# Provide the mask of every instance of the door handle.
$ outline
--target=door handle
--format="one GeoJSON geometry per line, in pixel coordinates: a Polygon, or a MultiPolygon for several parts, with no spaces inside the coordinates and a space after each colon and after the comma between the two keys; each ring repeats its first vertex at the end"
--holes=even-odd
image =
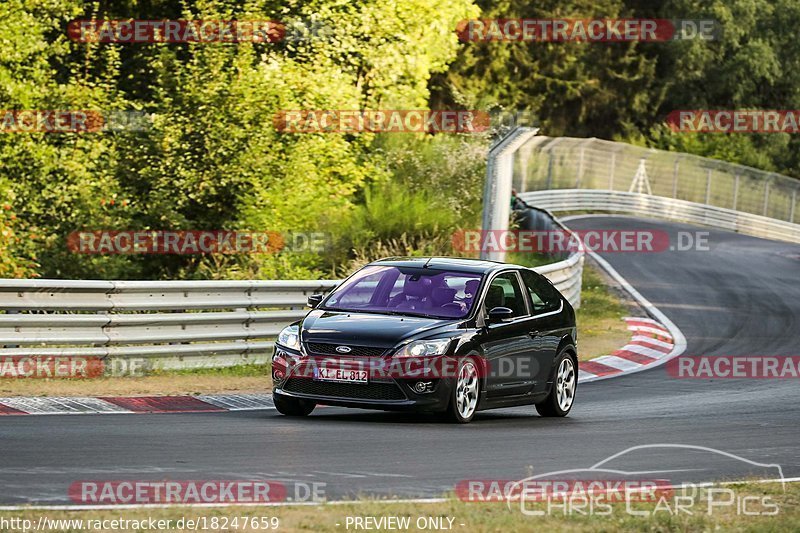
{"type": "Polygon", "coordinates": [[[535,338],[541,336],[541,332],[537,330],[538,331],[530,331],[529,334],[530,337],[535,338]]]}

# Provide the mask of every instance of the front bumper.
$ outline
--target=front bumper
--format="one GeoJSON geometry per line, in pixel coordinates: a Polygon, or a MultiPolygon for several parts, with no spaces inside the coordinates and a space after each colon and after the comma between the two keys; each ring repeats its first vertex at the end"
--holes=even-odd
{"type": "Polygon", "coordinates": [[[346,384],[346,388],[337,383],[314,381],[314,388],[317,392],[311,392],[306,384],[297,385],[299,379],[307,380],[311,378],[289,378],[279,387],[275,387],[273,395],[309,400],[328,405],[368,409],[411,411],[443,411],[447,408],[453,381],[445,379],[438,380],[433,387],[433,391],[421,394],[414,391],[413,385],[405,380],[389,380],[385,382],[372,382],[368,384],[346,384]],[[356,388],[374,387],[379,384],[383,386],[396,388],[398,392],[397,398],[361,397],[363,393],[356,388]]]}
{"type": "Polygon", "coordinates": [[[310,400],[321,404],[368,409],[434,412],[444,411],[448,406],[455,380],[447,377],[426,378],[418,377],[391,377],[383,375],[374,379],[371,376],[368,383],[345,383],[317,380],[308,372],[298,370],[300,364],[308,364],[309,358],[280,349],[276,349],[273,366],[274,395],[290,398],[310,400]]]}

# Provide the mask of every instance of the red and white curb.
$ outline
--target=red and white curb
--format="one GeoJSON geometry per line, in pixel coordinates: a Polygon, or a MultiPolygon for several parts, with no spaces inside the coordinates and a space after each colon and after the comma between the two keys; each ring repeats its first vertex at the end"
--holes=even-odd
{"type": "MultiPolygon", "coordinates": [[[[241,394],[233,395],[111,397],[0,397],[0,416],[17,415],[111,414],[190,413],[262,410],[275,408],[271,394],[241,394]]],[[[676,345],[672,333],[658,321],[648,318],[626,317],[627,327],[632,333],[631,342],[611,354],[580,363],[579,381],[583,383],[628,374],[662,364],[675,355],[676,345]]]]}
{"type": "MultiPolygon", "coordinates": [[[[233,395],[111,397],[0,397],[0,415],[125,414],[180,413],[190,413],[261,410],[275,409],[271,394],[241,394],[233,395]]],[[[674,339],[667,327],[655,320],[648,318],[625,317],[628,327],[632,334],[631,342],[611,354],[580,363],[579,381],[583,383],[628,374],[661,364],[673,356],[675,349],[674,339]]]]}
{"type": "MultiPolygon", "coordinates": [[[[274,409],[271,394],[243,395],[160,396],[142,397],[32,397],[0,398],[0,415],[108,414],[215,412],[274,409]]],[[[634,288],[604,259],[592,251],[586,251],[590,256],[637,301],[652,318],[625,317],[629,328],[633,333],[631,341],[622,348],[609,355],[599,357],[580,364],[579,381],[583,383],[611,378],[634,373],[661,365],[683,353],[686,348],[686,340],[679,328],[654,305],[645,298],[634,288]]]]}
{"type": "MultiPolygon", "coordinates": [[[[667,341],[656,336],[665,329],[672,346],[670,352],[658,357],[651,353],[640,354],[657,359],[646,364],[629,365],[631,354],[626,358],[617,353],[606,359],[601,358],[581,364],[579,368],[591,371],[593,362],[618,370],[605,373],[606,369],[595,367],[598,373],[579,375],[579,379],[584,382],[600,380],[641,371],[661,365],[683,353],[687,347],[687,341],[680,329],[656,306],[635,289],[611,264],[595,252],[591,250],[586,250],[586,254],[591,258],[635,300],[652,319],[634,319],[637,324],[631,344],[647,342],[644,346],[655,350],[656,343],[649,339],[638,338],[656,335],[655,340],[667,341]],[[623,369],[621,365],[628,367],[623,369]]],[[[563,222],[584,218],[590,218],[596,215],[573,215],[559,218],[563,222]]],[[[627,352],[639,353],[639,348],[627,352]]]]}
{"type": "Polygon", "coordinates": [[[16,397],[0,398],[0,416],[7,415],[117,414],[175,413],[241,411],[275,409],[271,394],[243,394],[239,395],[162,396],[132,397],[16,397]]]}
{"type": "Polygon", "coordinates": [[[675,347],[674,337],[665,326],[650,318],[624,317],[628,328],[632,333],[632,337],[629,343],[609,355],[601,356],[579,364],[579,382],[588,382],[643,370],[652,366],[657,366],[668,360],[675,347]]]}

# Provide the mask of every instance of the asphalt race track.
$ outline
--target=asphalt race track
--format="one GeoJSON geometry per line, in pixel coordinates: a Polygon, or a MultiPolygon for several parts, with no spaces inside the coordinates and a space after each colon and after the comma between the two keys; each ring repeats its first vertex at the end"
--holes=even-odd
{"type": "MultiPolygon", "coordinates": [[[[272,411],[208,414],[57,416],[2,417],[0,427],[0,503],[68,504],[68,485],[80,480],[222,480],[262,478],[286,482],[325,482],[327,498],[338,499],[362,494],[404,497],[437,497],[463,479],[515,479],[567,469],[586,468],[632,446],[674,444],[708,447],[759,463],[780,465],[785,478],[800,477],[800,382],[796,380],[690,380],[669,378],[663,367],[628,376],[580,386],[575,407],[569,419],[540,419],[532,407],[479,413],[471,425],[446,425],[410,415],[325,407],[306,419],[287,419],[272,411]]],[[[602,254],[630,283],[681,328],[688,342],[687,355],[800,355],[800,246],[769,241],[703,228],[623,217],[591,217],[570,221],[570,228],[658,229],[668,231],[674,239],[677,231],[709,231],[709,251],[602,254]]],[[[668,479],[674,482],[737,479],[748,476],[779,477],[775,468],[758,466],[720,453],[695,449],[657,447],[634,450],[612,461],[614,468],[668,479]]]]}

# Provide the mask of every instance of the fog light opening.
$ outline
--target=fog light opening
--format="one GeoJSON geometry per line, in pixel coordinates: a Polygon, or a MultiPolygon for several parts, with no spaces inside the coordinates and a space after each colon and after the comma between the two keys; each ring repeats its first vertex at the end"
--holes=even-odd
{"type": "Polygon", "coordinates": [[[433,381],[417,381],[413,386],[414,391],[421,394],[433,392],[433,381]]]}

